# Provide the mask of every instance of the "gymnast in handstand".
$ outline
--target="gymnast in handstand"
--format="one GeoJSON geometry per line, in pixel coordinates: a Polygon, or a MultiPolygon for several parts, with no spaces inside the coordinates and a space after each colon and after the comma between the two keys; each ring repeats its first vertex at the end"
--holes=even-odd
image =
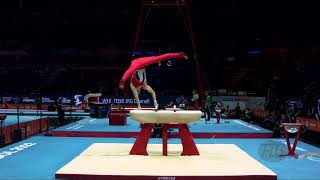
{"type": "Polygon", "coordinates": [[[147,83],[146,76],[145,67],[152,64],[165,60],[176,58],[184,59],[188,59],[188,58],[185,54],[181,52],[182,53],[169,53],[157,56],[154,56],[139,58],[132,61],[130,66],[126,72],[124,74],[121,80],[119,85],[120,89],[124,89],[125,84],[127,80],[127,79],[131,78],[130,81],[130,87],[135,99],[139,109],[141,109],[141,106],[139,98],[139,94],[141,90],[142,89],[148,91],[151,95],[152,96],[154,105],[157,110],[158,106],[158,105],[155,92],[147,83]]]}
{"type": "Polygon", "coordinates": [[[151,94],[154,104],[154,105],[157,110],[158,105],[155,92],[147,83],[146,78],[146,74],[145,69],[140,69],[142,70],[137,70],[135,74],[133,75],[132,76],[130,82],[130,87],[135,99],[139,109],[141,109],[141,105],[139,99],[139,95],[141,91],[141,89],[145,90],[151,94]]]}

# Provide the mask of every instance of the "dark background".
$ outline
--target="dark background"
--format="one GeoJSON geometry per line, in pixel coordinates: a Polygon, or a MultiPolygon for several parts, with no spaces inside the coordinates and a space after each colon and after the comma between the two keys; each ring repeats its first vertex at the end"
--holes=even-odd
{"type": "MultiPolygon", "coordinates": [[[[124,71],[130,64],[134,38],[138,20],[139,8],[139,1],[97,0],[84,1],[64,0],[33,0],[7,1],[0,1],[0,81],[2,94],[27,94],[39,88],[43,93],[81,93],[90,90],[101,91],[107,94],[114,94],[118,92],[116,87],[124,71]]],[[[277,97],[301,97],[307,94],[319,95],[319,81],[320,33],[319,23],[320,12],[316,3],[309,1],[295,2],[291,1],[259,0],[261,1],[227,0],[221,1],[189,0],[193,26],[205,90],[213,90],[222,88],[254,91],[258,95],[277,97]]],[[[149,15],[143,22],[144,24],[137,50],[144,56],[148,52],[164,53],[182,51],[192,57],[191,43],[184,19],[186,17],[185,10],[176,6],[168,7],[161,7],[153,6],[150,10],[147,6],[144,13],[149,15]]],[[[147,69],[148,73],[148,82],[159,92],[170,94],[191,94],[191,90],[196,88],[195,66],[191,57],[189,61],[172,60],[173,64],[170,68],[164,62],[161,66],[155,65],[147,69]]]]}

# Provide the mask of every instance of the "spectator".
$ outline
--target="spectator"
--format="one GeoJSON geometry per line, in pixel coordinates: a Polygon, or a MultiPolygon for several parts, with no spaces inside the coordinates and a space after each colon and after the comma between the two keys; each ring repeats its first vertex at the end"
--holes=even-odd
{"type": "Polygon", "coordinates": [[[38,117],[39,114],[39,111],[42,112],[41,110],[42,108],[42,98],[39,96],[38,95],[35,99],[36,107],[37,112],[36,112],[38,117]]]}
{"type": "Polygon", "coordinates": [[[15,101],[15,106],[16,104],[17,109],[20,109],[20,102],[21,104],[20,99],[19,97],[16,97],[14,101],[15,101]]]}
{"type": "Polygon", "coordinates": [[[231,112],[230,109],[229,105],[227,105],[225,110],[224,113],[227,117],[229,116],[231,112]]]}
{"type": "Polygon", "coordinates": [[[240,116],[241,112],[239,103],[237,103],[235,110],[235,114],[236,118],[240,118],[240,116]]]}
{"type": "Polygon", "coordinates": [[[294,118],[294,108],[295,107],[291,106],[287,108],[287,112],[289,123],[293,122],[294,118]]]}
{"type": "Polygon", "coordinates": [[[222,105],[218,102],[216,106],[215,107],[215,111],[216,115],[217,123],[220,123],[221,115],[221,113],[222,105]]]}
{"type": "Polygon", "coordinates": [[[193,90],[192,93],[193,95],[191,100],[193,104],[193,109],[195,110],[199,110],[199,101],[198,103],[199,99],[199,95],[198,95],[196,90],[193,90]]]}
{"type": "Polygon", "coordinates": [[[210,121],[211,115],[212,101],[211,97],[208,93],[208,91],[206,91],[206,92],[205,96],[206,94],[205,109],[206,114],[205,118],[206,116],[205,121],[206,124],[208,120],[209,121],[210,121]]]}
{"type": "Polygon", "coordinates": [[[60,103],[57,105],[57,108],[58,120],[59,126],[65,125],[65,117],[63,105],[60,103]]]}
{"type": "Polygon", "coordinates": [[[289,123],[289,119],[286,113],[283,113],[281,116],[281,124],[284,123],[289,123]]]}
{"type": "Polygon", "coordinates": [[[4,109],[8,109],[8,104],[4,99],[3,102],[2,108],[4,109]]]}
{"type": "Polygon", "coordinates": [[[249,123],[252,123],[252,117],[253,119],[252,114],[252,113],[248,107],[245,111],[245,112],[242,117],[243,120],[249,123]]]}

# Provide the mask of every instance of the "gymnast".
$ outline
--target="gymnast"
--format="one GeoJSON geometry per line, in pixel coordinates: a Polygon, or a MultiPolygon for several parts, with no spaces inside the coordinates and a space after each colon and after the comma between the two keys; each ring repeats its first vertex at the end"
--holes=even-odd
{"type": "Polygon", "coordinates": [[[129,79],[130,77],[130,88],[132,92],[139,109],[141,109],[141,103],[140,105],[139,95],[141,91],[141,89],[145,90],[150,93],[153,99],[153,102],[156,109],[158,108],[158,105],[155,92],[147,83],[146,76],[145,67],[152,64],[165,60],[171,59],[173,58],[188,59],[188,58],[185,54],[181,52],[182,53],[171,53],[163,54],[158,56],[154,56],[139,58],[132,61],[130,66],[126,72],[124,74],[121,80],[119,85],[120,89],[124,89],[125,84],[128,78],[129,79]]]}
{"type": "Polygon", "coordinates": [[[151,94],[154,104],[154,105],[157,110],[158,106],[158,105],[155,92],[147,83],[146,78],[146,74],[145,69],[140,69],[142,70],[137,70],[135,74],[131,77],[130,84],[130,88],[133,94],[139,109],[141,109],[141,107],[139,99],[139,95],[141,91],[141,89],[145,90],[151,94]]]}

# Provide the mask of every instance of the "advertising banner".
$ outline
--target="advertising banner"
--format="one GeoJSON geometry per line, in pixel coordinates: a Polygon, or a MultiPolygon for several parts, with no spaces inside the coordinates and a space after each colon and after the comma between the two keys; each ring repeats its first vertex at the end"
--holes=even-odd
{"type": "MultiPolygon", "coordinates": [[[[70,103],[77,106],[81,106],[83,99],[85,95],[81,95],[77,94],[72,97],[74,98],[63,96],[57,97],[43,96],[41,99],[42,104],[46,105],[55,104],[53,103],[59,102],[66,105],[70,105],[70,103]]],[[[122,105],[124,104],[129,106],[132,105],[137,105],[135,100],[131,95],[126,98],[122,96],[115,97],[109,96],[102,96],[99,98],[99,102],[108,104],[111,103],[115,105],[122,105]]],[[[0,98],[1,104],[4,100],[5,101],[9,104],[19,104],[17,103],[26,104],[36,104],[36,98],[31,96],[16,97],[14,96],[5,96],[7,97],[2,97],[0,98]]],[[[182,99],[178,96],[157,96],[157,100],[160,106],[166,106],[169,104],[173,104],[177,105],[181,103],[182,99]]],[[[153,106],[153,101],[151,96],[139,96],[141,105],[148,106],[153,106]]]]}
{"type": "Polygon", "coordinates": [[[264,109],[265,101],[265,97],[258,97],[240,96],[213,96],[212,100],[218,102],[222,102],[222,103],[224,107],[229,106],[230,109],[234,109],[236,106],[238,102],[241,110],[245,110],[247,108],[264,109]]]}

